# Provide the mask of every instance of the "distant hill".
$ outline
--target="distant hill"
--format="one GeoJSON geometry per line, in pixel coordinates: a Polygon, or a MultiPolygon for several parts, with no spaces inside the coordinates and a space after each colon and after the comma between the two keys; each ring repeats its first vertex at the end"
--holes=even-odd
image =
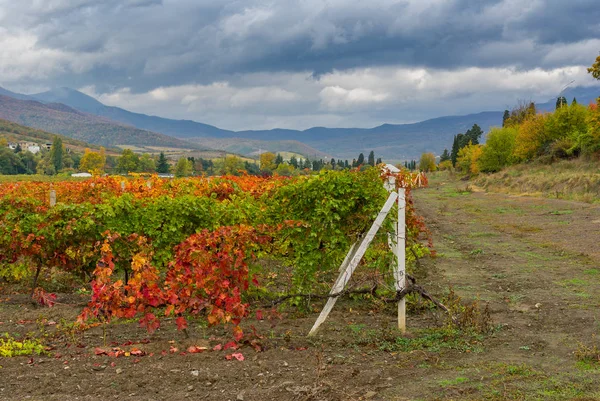
{"type": "Polygon", "coordinates": [[[35,100],[20,99],[10,96],[0,95],[0,118],[28,126],[63,135],[68,137],[103,146],[134,145],[142,148],[146,146],[191,149],[203,149],[202,146],[162,134],[148,131],[77,110],[67,105],[60,103],[51,103],[45,104],[35,100]]]}
{"type": "MultiPolygon", "coordinates": [[[[14,123],[8,120],[0,119],[0,137],[6,138],[10,142],[31,142],[41,144],[39,145],[50,144],[56,136],[61,138],[65,146],[83,153],[86,147],[96,151],[100,150],[100,145],[91,144],[61,135],[52,133],[14,123]]],[[[107,154],[112,154],[116,155],[120,153],[118,148],[106,148],[107,154]]]]}
{"type": "MultiPolygon", "coordinates": [[[[175,120],[131,112],[117,107],[106,106],[90,96],[69,88],[60,88],[29,96],[6,91],[12,98],[37,99],[54,112],[74,113],[79,112],[86,116],[92,114],[101,118],[103,122],[116,121],[142,129],[169,135],[192,142],[201,147],[213,147],[220,150],[252,156],[257,154],[260,149],[278,152],[287,151],[302,154],[311,158],[318,157],[331,157],[349,159],[356,157],[362,151],[365,155],[373,149],[377,156],[391,162],[418,158],[421,153],[430,151],[439,154],[446,148],[451,146],[453,136],[466,130],[476,123],[486,132],[490,127],[501,125],[503,111],[490,111],[460,116],[440,117],[412,124],[384,124],[370,129],[352,128],[334,128],[316,127],[301,131],[284,129],[235,131],[224,130],[214,126],[188,120],[175,120]],[[66,105],[66,109],[61,109],[56,103],[66,105]]],[[[587,104],[600,95],[600,86],[568,88],[563,94],[570,102],[575,96],[580,104],[587,104]]],[[[549,111],[554,110],[555,98],[547,102],[537,104],[538,110],[549,111]]],[[[145,142],[142,138],[131,133],[132,140],[139,140],[135,144],[145,142]]],[[[28,121],[32,126],[36,122],[33,114],[28,121]]],[[[0,118],[2,114],[0,106],[0,118]]]]}

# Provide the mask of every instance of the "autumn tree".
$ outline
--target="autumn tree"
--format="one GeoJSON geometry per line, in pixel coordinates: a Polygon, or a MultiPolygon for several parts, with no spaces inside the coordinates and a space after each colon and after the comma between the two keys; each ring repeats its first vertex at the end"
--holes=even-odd
{"type": "Polygon", "coordinates": [[[548,146],[551,141],[546,132],[546,122],[548,119],[548,114],[537,114],[523,121],[517,128],[517,134],[515,140],[514,154],[517,159],[521,161],[530,160],[542,154],[544,148],[548,146]]]}
{"type": "Polygon", "coordinates": [[[594,64],[589,68],[587,70],[594,78],[600,80],[600,54],[596,59],[594,64]]]}
{"type": "Polygon", "coordinates": [[[479,173],[478,161],[481,156],[482,152],[482,145],[477,145],[470,144],[460,150],[458,154],[457,161],[457,167],[466,174],[475,175],[479,173]]]}
{"type": "Polygon", "coordinates": [[[234,175],[239,175],[241,171],[245,171],[244,162],[240,158],[236,156],[231,155],[226,157],[225,161],[223,163],[221,170],[221,174],[234,175]]]}
{"type": "Polygon", "coordinates": [[[436,165],[435,156],[434,154],[429,152],[430,153],[423,153],[420,158],[419,163],[419,168],[421,171],[428,172],[435,171],[436,169],[436,165]]]}
{"type": "Polygon", "coordinates": [[[261,153],[259,158],[260,162],[260,167],[262,171],[271,172],[276,168],[276,166],[275,162],[276,156],[274,153],[270,152],[264,152],[266,153],[261,153]]]}
{"type": "Polygon", "coordinates": [[[156,171],[156,162],[149,154],[145,153],[140,156],[139,160],[139,164],[138,171],[148,173],[155,173],[156,171]]]}
{"type": "Polygon", "coordinates": [[[94,174],[101,174],[104,170],[106,162],[106,157],[104,148],[101,148],[100,152],[94,152],[87,148],[86,148],[80,162],[79,168],[81,171],[88,172],[94,174]]]}

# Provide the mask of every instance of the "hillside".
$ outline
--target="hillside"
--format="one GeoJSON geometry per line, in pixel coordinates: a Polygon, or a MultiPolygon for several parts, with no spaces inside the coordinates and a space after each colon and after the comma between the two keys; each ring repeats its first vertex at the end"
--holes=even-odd
{"type": "MultiPolygon", "coordinates": [[[[6,138],[10,142],[32,142],[41,144],[52,143],[55,136],[60,136],[65,146],[83,153],[85,148],[89,148],[95,150],[99,150],[101,146],[99,145],[87,143],[83,141],[74,139],[63,135],[51,133],[41,130],[17,124],[4,119],[0,119],[0,137],[6,138]]],[[[106,148],[107,154],[114,154],[116,155],[120,153],[119,149],[110,147],[106,148]]]]}
{"type": "Polygon", "coordinates": [[[194,144],[162,134],[143,130],[104,118],[76,110],[66,105],[59,103],[44,104],[34,100],[23,100],[8,96],[0,95],[0,118],[24,125],[55,133],[59,133],[68,137],[103,146],[134,145],[142,147],[151,145],[156,146],[190,149],[202,149],[200,145],[194,144]]]}
{"type": "MultiPolygon", "coordinates": [[[[69,88],[59,88],[50,91],[28,96],[5,91],[8,96],[35,99],[45,103],[48,107],[56,109],[52,104],[58,102],[78,111],[86,116],[95,115],[104,122],[109,121],[132,125],[140,129],[158,132],[192,142],[199,146],[210,147],[229,152],[235,152],[250,156],[256,155],[260,149],[278,152],[287,151],[302,154],[310,158],[332,156],[336,158],[351,159],[357,156],[359,152],[367,153],[374,149],[377,156],[391,162],[418,158],[422,152],[433,152],[438,154],[451,145],[453,136],[470,128],[474,124],[478,124],[485,132],[492,126],[501,126],[503,111],[491,111],[465,115],[441,117],[411,124],[385,124],[372,128],[335,128],[315,127],[305,130],[274,129],[270,130],[250,130],[236,132],[189,120],[175,120],[131,112],[120,108],[107,106],[87,95],[69,88]]],[[[567,89],[563,94],[570,102],[575,96],[581,104],[586,104],[596,98],[600,91],[597,87],[577,87],[567,89]]],[[[554,109],[555,99],[538,105],[538,110],[549,111],[554,109]]],[[[130,141],[130,145],[139,143],[130,141]]],[[[182,146],[181,142],[174,147],[182,146]]],[[[30,121],[31,125],[37,121],[30,121]]]]}

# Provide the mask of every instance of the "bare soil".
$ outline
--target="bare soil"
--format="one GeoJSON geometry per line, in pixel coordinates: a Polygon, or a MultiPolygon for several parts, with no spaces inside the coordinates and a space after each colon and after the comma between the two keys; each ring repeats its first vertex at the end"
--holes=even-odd
{"type": "Polygon", "coordinates": [[[224,328],[204,328],[200,322],[192,326],[190,339],[186,339],[169,323],[150,336],[134,322],[114,322],[106,334],[107,347],[144,350],[145,356],[116,356],[96,355],[96,348],[105,346],[100,326],[72,336],[67,329],[85,303],[85,296],[61,295],[55,308],[33,308],[22,295],[0,294],[0,333],[40,338],[51,349],[46,356],[0,358],[0,400],[336,400],[600,400],[600,363],[579,360],[574,353],[599,344],[595,337],[599,331],[600,281],[600,208],[586,203],[465,191],[466,184],[439,176],[433,178],[429,189],[415,191],[417,207],[431,229],[439,256],[423,261],[420,283],[441,298],[452,288],[464,300],[478,299],[489,303],[495,330],[487,336],[454,341],[441,331],[441,313],[430,309],[414,310],[408,317],[409,332],[404,339],[395,330],[394,308],[359,299],[340,301],[316,338],[305,337],[324,302],[314,302],[315,313],[302,314],[289,310],[273,327],[268,320],[249,319],[246,326],[255,325],[263,349],[260,353],[247,344],[238,350],[214,351],[213,346],[227,342],[231,334],[224,328]],[[208,351],[193,354],[185,352],[190,345],[208,347],[208,351]],[[243,353],[243,361],[225,359],[233,352],[243,353]],[[431,333],[443,333],[436,341],[431,333]]]}

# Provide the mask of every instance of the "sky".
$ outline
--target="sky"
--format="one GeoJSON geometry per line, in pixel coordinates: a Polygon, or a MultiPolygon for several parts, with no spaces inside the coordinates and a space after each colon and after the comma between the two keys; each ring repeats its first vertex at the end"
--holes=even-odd
{"type": "Polygon", "coordinates": [[[304,129],[315,126],[342,127],[372,127],[380,124],[413,122],[435,117],[509,108],[524,100],[546,101],[557,96],[565,86],[591,86],[599,84],[586,71],[600,52],[600,8],[597,0],[272,0],[0,0],[0,87],[29,94],[64,86],[81,90],[104,103],[133,111],[173,118],[194,120],[233,130],[281,128],[304,129]]]}

